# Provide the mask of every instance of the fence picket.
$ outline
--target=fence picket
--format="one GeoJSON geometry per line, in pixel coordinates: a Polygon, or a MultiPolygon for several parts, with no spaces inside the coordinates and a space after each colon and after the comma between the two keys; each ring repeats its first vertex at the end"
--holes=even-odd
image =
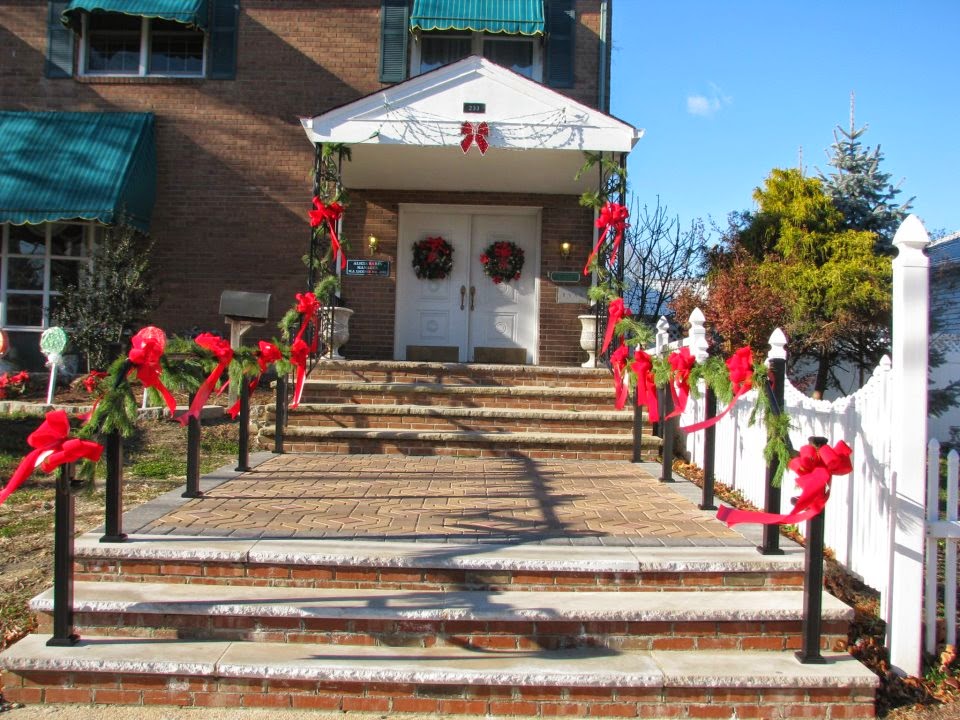
{"type": "MultiPolygon", "coordinates": [[[[947,538],[945,561],[945,579],[944,583],[945,593],[946,643],[956,646],[957,636],[957,538],[947,538]]],[[[955,449],[948,454],[948,470],[947,474],[948,482],[947,508],[946,519],[954,525],[958,525],[958,495],[960,495],[960,457],[955,449]]]]}

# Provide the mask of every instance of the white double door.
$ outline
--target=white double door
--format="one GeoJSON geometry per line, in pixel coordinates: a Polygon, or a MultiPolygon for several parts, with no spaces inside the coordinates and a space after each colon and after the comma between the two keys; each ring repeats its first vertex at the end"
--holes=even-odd
{"type": "Polygon", "coordinates": [[[488,357],[499,348],[524,348],[528,365],[537,362],[537,280],[539,272],[539,210],[523,208],[416,207],[401,209],[397,266],[397,295],[395,359],[406,359],[409,346],[446,348],[451,355],[455,347],[459,362],[475,362],[478,348],[488,357]],[[453,269],[445,279],[431,280],[417,278],[412,267],[413,245],[423,239],[438,236],[447,241],[453,249],[453,269]],[[524,250],[524,262],[520,279],[497,284],[485,274],[480,257],[491,244],[498,241],[512,242],[524,250]]]}

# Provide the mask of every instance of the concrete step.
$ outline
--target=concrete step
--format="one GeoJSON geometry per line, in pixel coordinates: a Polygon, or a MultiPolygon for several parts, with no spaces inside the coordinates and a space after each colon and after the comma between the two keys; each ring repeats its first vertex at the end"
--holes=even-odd
{"type": "MultiPolygon", "coordinates": [[[[523,651],[577,647],[606,647],[615,649],[786,650],[801,648],[803,594],[799,591],[742,592],[729,590],[707,593],[688,591],[665,593],[477,591],[450,591],[242,587],[148,583],[79,582],[74,593],[75,628],[82,636],[109,635],[162,639],[190,639],[318,643],[323,644],[431,647],[435,645],[523,651]]],[[[829,594],[823,594],[822,650],[843,649],[854,611],[829,594]]],[[[53,613],[53,592],[49,590],[33,599],[30,607],[39,613],[53,613]]],[[[53,632],[50,615],[43,615],[39,632],[53,632]]]]}
{"type": "Polygon", "coordinates": [[[621,592],[706,591],[752,591],[797,589],[803,585],[803,554],[801,548],[789,547],[779,556],[760,556],[753,546],[699,547],[588,546],[564,544],[517,544],[385,541],[350,539],[252,539],[204,536],[200,543],[196,537],[167,535],[132,535],[123,543],[100,543],[98,533],[88,533],[76,539],[76,580],[97,582],[110,581],[216,584],[247,586],[404,590],[579,591],[615,590],[621,592]]]}
{"type": "Polygon", "coordinates": [[[614,716],[691,718],[696,717],[873,718],[877,677],[847,654],[827,655],[827,665],[802,665],[789,653],[729,651],[725,652],[617,651],[606,648],[581,648],[555,651],[503,652],[453,647],[364,647],[310,644],[195,641],[148,641],[105,637],[84,640],[72,647],[47,647],[48,635],[30,635],[1,654],[5,699],[16,702],[142,704],[284,708],[513,716],[614,716]]]}

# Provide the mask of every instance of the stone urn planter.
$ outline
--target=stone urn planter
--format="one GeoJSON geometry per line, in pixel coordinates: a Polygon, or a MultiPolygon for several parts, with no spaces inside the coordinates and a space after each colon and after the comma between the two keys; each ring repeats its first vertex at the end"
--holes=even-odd
{"type": "MultiPolygon", "coordinates": [[[[327,360],[341,360],[346,359],[339,352],[341,347],[349,341],[349,321],[354,312],[353,310],[345,307],[333,307],[333,313],[334,317],[332,339],[330,350],[322,359],[327,360]]],[[[321,323],[321,337],[326,337],[328,332],[326,325],[330,319],[328,313],[326,309],[320,312],[321,323]]]]}
{"type": "Polygon", "coordinates": [[[596,358],[596,314],[590,314],[583,314],[578,316],[581,323],[580,347],[589,354],[587,361],[580,366],[588,369],[597,367],[596,358]]]}

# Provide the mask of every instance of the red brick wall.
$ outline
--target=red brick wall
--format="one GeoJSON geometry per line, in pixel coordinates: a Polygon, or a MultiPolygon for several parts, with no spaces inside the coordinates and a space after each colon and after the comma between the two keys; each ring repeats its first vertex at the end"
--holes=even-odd
{"type": "MultiPolygon", "coordinates": [[[[226,332],[217,310],[221,290],[236,289],[274,293],[274,314],[278,320],[295,292],[304,289],[305,269],[300,261],[310,237],[305,215],[309,205],[313,151],[299,124],[298,117],[318,114],[382,88],[377,75],[380,0],[241,0],[237,78],[233,81],[174,79],[48,79],[43,76],[47,3],[42,0],[0,0],[0,105],[1,109],[153,112],[157,115],[158,191],[152,227],[159,307],[154,320],[172,332],[185,332],[194,327],[226,332]]],[[[596,106],[599,0],[578,0],[577,87],[567,93],[580,101],[596,106]]],[[[375,333],[367,321],[357,316],[358,346],[371,356],[381,357],[393,343],[380,326],[375,333]]],[[[370,207],[371,226],[379,237],[389,236],[390,211],[370,207]]],[[[545,362],[574,362],[576,358],[554,347],[552,340],[540,349],[545,362]]],[[[543,262],[545,272],[558,262],[547,248],[543,262]]],[[[556,223],[550,210],[545,212],[544,225],[556,223]]],[[[538,204],[527,198],[503,203],[538,204]]],[[[260,335],[275,335],[272,323],[260,335]]],[[[392,303],[380,298],[376,303],[392,309],[392,303]]],[[[567,321],[551,316],[548,324],[567,321]]],[[[558,198],[546,202],[559,206],[558,198]]]]}

